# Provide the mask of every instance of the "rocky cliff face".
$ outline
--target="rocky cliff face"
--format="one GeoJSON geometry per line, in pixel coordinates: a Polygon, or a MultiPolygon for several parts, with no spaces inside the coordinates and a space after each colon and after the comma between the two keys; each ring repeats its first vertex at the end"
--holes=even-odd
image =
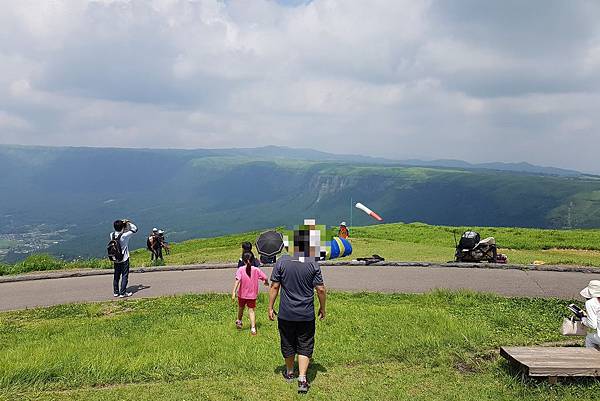
{"type": "Polygon", "coordinates": [[[323,175],[319,174],[310,179],[308,187],[310,188],[312,192],[316,194],[314,205],[319,204],[322,200],[334,197],[338,194],[344,193],[356,184],[356,179],[347,176],[331,175],[323,175]]]}

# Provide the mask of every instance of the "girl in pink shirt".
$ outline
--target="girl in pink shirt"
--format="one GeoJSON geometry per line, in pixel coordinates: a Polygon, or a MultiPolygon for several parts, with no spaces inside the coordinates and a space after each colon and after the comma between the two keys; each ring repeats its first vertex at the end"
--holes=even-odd
{"type": "Polygon", "coordinates": [[[267,287],[269,285],[267,276],[262,270],[257,267],[253,266],[254,258],[251,252],[244,252],[242,256],[243,266],[239,267],[236,273],[234,286],[231,299],[235,301],[237,291],[238,301],[238,315],[235,323],[238,329],[242,329],[242,319],[245,306],[248,306],[248,312],[251,324],[251,334],[256,336],[256,320],[255,316],[256,300],[258,296],[258,281],[262,280],[267,287]]]}

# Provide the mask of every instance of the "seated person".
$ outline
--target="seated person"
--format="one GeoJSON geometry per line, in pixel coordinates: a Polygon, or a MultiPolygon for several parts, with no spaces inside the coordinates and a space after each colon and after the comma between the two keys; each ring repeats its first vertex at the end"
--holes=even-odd
{"type": "Polygon", "coordinates": [[[586,314],[582,319],[583,324],[588,327],[595,330],[587,334],[585,342],[585,346],[588,348],[594,348],[592,347],[600,348],[600,326],[598,320],[600,312],[600,280],[591,280],[587,287],[583,289],[580,293],[583,297],[587,299],[585,304],[586,314]]]}

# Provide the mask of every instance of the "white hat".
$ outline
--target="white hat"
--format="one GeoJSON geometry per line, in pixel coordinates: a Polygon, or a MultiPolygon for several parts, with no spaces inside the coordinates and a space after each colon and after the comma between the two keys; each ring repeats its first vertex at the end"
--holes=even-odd
{"type": "Polygon", "coordinates": [[[589,299],[597,297],[600,297],[600,280],[591,280],[586,288],[583,289],[580,293],[583,297],[589,299]]]}
{"type": "Polygon", "coordinates": [[[340,226],[347,226],[347,225],[345,221],[342,221],[340,224],[340,226]]]}
{"type": "Polygon", "coordinates": [[[156,232],[159,230],[157,228],[153,228],[152,231],[152,232],[156,232]]]}
{"type": "Polygon", "coordinates": [[[164,234],[164,231],[163,230],[159,230],[158,233],[160,234],[164,234]]]}

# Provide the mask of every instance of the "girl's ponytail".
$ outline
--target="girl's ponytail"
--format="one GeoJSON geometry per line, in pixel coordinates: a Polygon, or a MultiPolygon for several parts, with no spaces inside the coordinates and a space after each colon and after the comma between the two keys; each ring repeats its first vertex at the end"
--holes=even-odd
{"type": "Polygon", "coordinates": [[[246,274],[250,277],[251,277],[252,267],[253,258],[253,254],[250,252],[244,252],[242,256],[242,259],[245,264],[246,268],[246,274]]]}

